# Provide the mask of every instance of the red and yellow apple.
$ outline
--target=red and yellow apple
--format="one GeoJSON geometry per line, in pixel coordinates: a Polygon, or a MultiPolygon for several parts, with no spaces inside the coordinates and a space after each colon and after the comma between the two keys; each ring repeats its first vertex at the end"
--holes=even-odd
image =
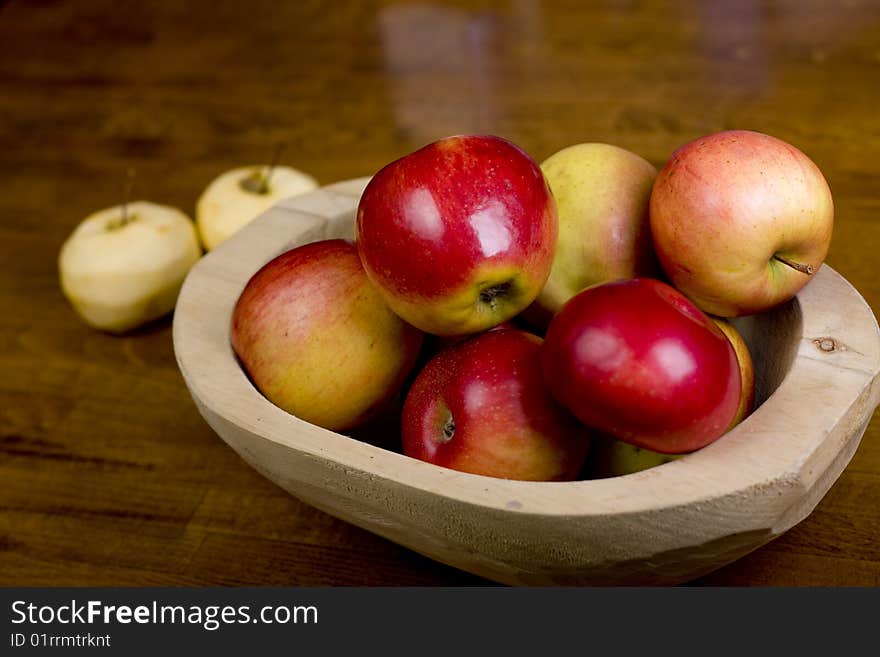
{"type": "Polygon", "coordinates": [[[542,349],[542,366],[546,384],[556,399],[586,425],[629,443],[661,453],[683,453],[696,450],[718,439],[730,427],[741,401],[741,380],[736,355],[728,339],[709,317],[673,287],[657,279],[639,278],[600,284],[584,290],[567,302],[550,323],[542,349]]]}
{"type": "Polygon", "coordinates": [[[451,469],[500,478],[540,481],[575,479],[580,474],[588,454],[592,434],[553,400],[543,382],[540,364],[541,337],[516,329],[505,329],[486,332],[448,347],[433,357],[416,377],[405,399],[402,416],[402,444],[405,455],[451,469]]]}
{"type": "Polygon", "coordinates": [[[463,135],[438,140],[383,167],[368,183],[358,205],[356,243],[366,271],[393,310],[411,324],[427,332],[445,336],[473,334],[515,317],[534,300],[549,275],[557,237],[557,218],[555,204],[539,166],[526,152],[506,139],[485,135],[463,135]]]}
{"type": "Polygon", "coordinates": [[[548,280],[528,313],[533,322],[543,328],[568,299],[589,286],[614,280],[638,277],[656,277],[660,271],[654,254],[648,218],[648,204],[657,169],[641,156],[617,146],[603,143],[580,143],[561,149],[542,162],[541,167],[556,201],[559,227],[554,260],[548,280]]]}
{"type": "Polygon", "coordinates": [[[799,149],[776,137],[752,131],[736,130],[715,133],[690,141],[676,150],[659,173],[650,198],[650,222],[655,251],[669,280],[708,314],[729,317],[760,313],[794,297],[825,261],[832,235],[834,210],[830,187],[816,164],[799,149]]]}
{"type": "Polygon", "coordinates": [[[231,325],[232,347],[255,386],[269,401],[301,419],[329,429],[344,430],[360,426],[372,419],[400,390],[419,353],[424,335],[392,312],[365,274],[354,244],[344,240],[323,240],[289,250],[268,262],[248,281],[234,308],[231,325]]]}

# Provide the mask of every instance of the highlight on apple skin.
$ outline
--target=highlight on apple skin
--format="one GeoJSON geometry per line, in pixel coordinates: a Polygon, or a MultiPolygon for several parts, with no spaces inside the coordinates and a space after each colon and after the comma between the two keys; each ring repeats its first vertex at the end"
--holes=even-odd
{"type": "Polygon", "coordinates": [[[582,425],[553,399],[543,382],[540,365],[541,337],[518,329],[489,330],[448,347],[433,357],[416,377],[405,399],[402,414],[402,446],[404,454],[437,465],[465,472],[500,478],[536,481],[564,481],[576,479],[581,472],[590,448],[592,431],[582,425]]]}
{"type": "Polygon", "coordinates": [[[674,151],[655,181],[650,201],[650,223],[656,255],[670,281],[707,313],[726,318],[763,312],[793,298],[810,280],[826,259],[832,235],[834,211],[830,187],[816,164],[801,151],[781,139],[755,131],[733,130],[709,134],[687,143],[674,151]]]}
{"type": "Polygon", "coordinates": [[[338,431],[359,427],[380,413],[401,388],[416,361],[424,334],[395,315],[366,276],[354,245],[342,239],[320,241],[295,248],[272,259],[249,279],[234,308],[231,323],[232,346],[247,374],[260,392],[275,405],[307,422],[338,431]]]}
{"type": "Polygon", "coordinates": [[[441,139],[390,163],[372,177],[361,197],[357,212],[356,243],[367,274],[382,293],[389,306],[406,321],[426,332],[446,336],[473,334],[515,317],[535,299],[548,277],[552,263],[558,230],[555,203],[539,166],[526,152],[510,141],[490,135],[464,135],[441,139]]]}
{"type": "Polygon", "coordinates": [[[657,452],[672,454],[690,452],[712,443],[729,429],[742,399],[740,371],[733,346],[714,322],[677,290],[660,280],[640,278],[595,285],[573,297],[551,321],[542,350],[542,365],[545,383],[557,400],[585,424],[618,439],[657,452]]]}

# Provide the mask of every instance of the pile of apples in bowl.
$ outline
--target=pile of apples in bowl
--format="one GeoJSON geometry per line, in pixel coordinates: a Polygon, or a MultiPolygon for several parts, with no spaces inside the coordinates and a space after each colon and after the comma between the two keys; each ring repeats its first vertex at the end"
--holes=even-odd
{"type": "Polygon", "coordinates": [[[492,135],[462,135],[439,140],[388,164],[369,179],[345,182],[280,204],[205,257],[191,270],[176,305],[174,335],[178,362],[198,408],[218,434],[267,477],[314,506],[452,565],[502,582],[518,584],[678,583],[711,571],[777,536],[807,515],[847,464],[879,400],[880,338],[873,314],[858,293],[824,263],[833,233],[832,192],[818,167],[799,149],[775,137],[747,130],[706,135],[678,148],[659,171],[642,157],[614,145],[586,143],[564,148],[539,164],[517,144],[492,135]]]}

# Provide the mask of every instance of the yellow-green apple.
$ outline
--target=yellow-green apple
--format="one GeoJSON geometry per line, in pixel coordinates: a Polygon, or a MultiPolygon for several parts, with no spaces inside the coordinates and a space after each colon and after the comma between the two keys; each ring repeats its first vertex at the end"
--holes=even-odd
{"type": "Polygon", "coordinates": [[[741,395],[740,402],[733,420],[728,430],[746,418],[754,409],[756,397],[754,363],[748,345],[742,335],[729,320],[712,316],[711,318],[727,337],[736,355],[741,377],[741,395]]]}
{"type": "Polygon", "coordinates": [[[657,169],[643,157],[618,146],[602,143],[580,143],[561,149],[542,162],[541,167],[556,201],[559,228],[554,260],[548,280],[528,313],[530,319],[539,326],[545,328],[550,319],[568,299],[589,286],[613,280],[640,277],[656,277],[660,271],[654,255],[648,218],[648,204],[657,169]]]}
{"type": "Polygon", "coordinates": [[[819,167],[803,152],[781,139],[754,131],[734,130],[706,135],[678,147],[658,174],[650,200],[650,222],[655,250],[662,267],[672,283],[708,313],[726,318],[762,312],[794,297],[825,261],[832,235],[834,210],[831,191],[819,167]]]}
{"type": "Polygon", "coordinates": [[[591,479],[606,478],[630,474],[658,466],[671,461],[681,458],[682,454],[666,454],[654,451],[607,436],[599,436],[594,440],[587,469],[587,477],[591,479]]]}
{"type": "Polygon", "coordinates": [[[400,389],[415,362],[422,342],[423,334],[394,314],[365,274],[353,243],[339,239],[319,241],[292,249],[270,260],[250,278],[236,303],[231,322],[232,346],[255,386],[269,401],[299,418],[328,429],[345,430],[360,426],[379,414],[400,389]]]}
{"type": "Polygon", "coordinates": [[[543,383],[540,365],[541,338],[516,328],[485,332],[446,348],[431,359],[419,373],[406,396],[402,416],[402,447],[406,455],[447,468],[499,478],[540,481],[575,479],[581,472],[590,447],[591,433],[553,400],[543,383]]]}
{"type": "MultiPolygon", "coordinates": [[[[600,478],[624,475],[647,469],[682,457],[678,454],[663,454],[603,435],[594,441],[590,456],[589,471],[589,478],[600,478]]],[[[741,400],[728,431],[748,416],[754,408],[755,397],[753,361],[747,344],[742,336],[730,322],[722,318],[710,317],[726,335],[734,349],[740,370],[741,384],[741,400]]]]}
{"type": "Polygon", "coordinates": [[[208,184],[198,199],[196,206],[196,219],[202,243],[207,251],[213,249],[280,200],[316,189],[319,183],[313,176],[292,167],[275,165],[260,165],[236,168],[221,174],[208,184]]]}
{"type": "Polygon", "coordinates": [[[358,205],[356,242],[367,273],[382,292],[388,304],[405,320],[429,333],[447,336],[473,334],[513,318],[534,300],[549,275],[557,236],[556,206],[538,164],[518,146],[505,139],[488,135],[464,135],[441,139],[386,165],[369,181],[358,205]]]}
{"type": "Polygon", "coordinates": [[[101,210],[85,218],[65,241],[60,251],[58,265],[62,291],[80,317],[90,326],[113,333],[123,333],[167,314],[174,308],[181,285],[189,270],[202,254],[193,222],[177,208],[144,201],[137,201],[101,210]]]}
{"type": "Polygon", "coordinates": [[[739,406],[741,394],[740,372],[733,346],[714,322],[675,288],[657,279],[639,278],[594,285],[568,301],[550,323],[542,350],[542,365],[546,383],[555,398],[586,425],[637,446],[664,453],[686,453],[700,448],[719,438],[731,424],[739,406]]]}

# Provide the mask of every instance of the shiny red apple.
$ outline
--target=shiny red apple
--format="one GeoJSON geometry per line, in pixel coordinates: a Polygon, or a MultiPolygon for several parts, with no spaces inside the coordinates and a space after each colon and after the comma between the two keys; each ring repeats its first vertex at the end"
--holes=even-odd
{"type": "Polygon", "coordinates": [[[664,270],[672,283],[708,313],[728,317],[759,313],[788,300],[797,294],[824,262],[832,238],[834,210],[831,191],[821,171],[809,157],[789,143],[775,137],[753,131],[733,130],[706,135],[687,143],[674,152],[655,180],[649,204],[650,224],[655,251],[664,270]]]}
{"type": "Polygon", "coordinates": [[[739,409],[741,394],[740,368],[732,345],[715,323],[677,290],[662,281],[648,278],[636,278],[593,286],[570,299],[550,323],[542,349],[542,366],[546,384],[557,400],[585,424],[631,444],[662,453],[686,453],[715,441],[730,427],[739,409]]]}
{"type": "Polygon", "coordinates": [[[427,332],[447,336],[473,334],[513,318],[536,298],[551,271],[558,229],[555,203],[539,165],[521,148],[507,140],[490,135],[464,135],[441,139],[388,164],[371,178],[358,205],[356,241],[366,272],[383,294],[388,305],[405,320],[427,332]]]}
{"type": "Polygon", "coordinates": [[[384,410],[387,403],[398,394],[415,363],[424,335],[394,314],[366,276],[353,243],[338,239],[321,241],[294,248],[272,259],[248,281],[234,308],[231,325],[231,345],[252,382],[272,403],[300,418],[328,429],[345,430],[364,425],[384,410]]]}
{"type": "MultiPolygon", "coordinates": [[[[599,436],[593,441],[587,473],[588,478],[601,478],[625,475],[647,469],[680,458],[684,454],[665,454],[656,452],[625,442],[605,436],[599,436]]],[[[734,418],[728,431],[751,414],[755,407],[756,399],[754,364],[748,345],[742,335],[729,320],[712,316],[712,320],[719,327],[729,340],[736,354],[741,376],[741,400],[734,418]]]]}
{"type": "Polygon", "coordinates": [[[505,329],[486,332],[446,348],[432,358],[416,377],[405,399],[402,416],[402,447],[406,455],[447,468],[499,478],[540,481],[576,479],[583,467],[590,447],[591,432],[554,401],[543,383],[540,364],[541,337],[516,329],[505,329]]]}

